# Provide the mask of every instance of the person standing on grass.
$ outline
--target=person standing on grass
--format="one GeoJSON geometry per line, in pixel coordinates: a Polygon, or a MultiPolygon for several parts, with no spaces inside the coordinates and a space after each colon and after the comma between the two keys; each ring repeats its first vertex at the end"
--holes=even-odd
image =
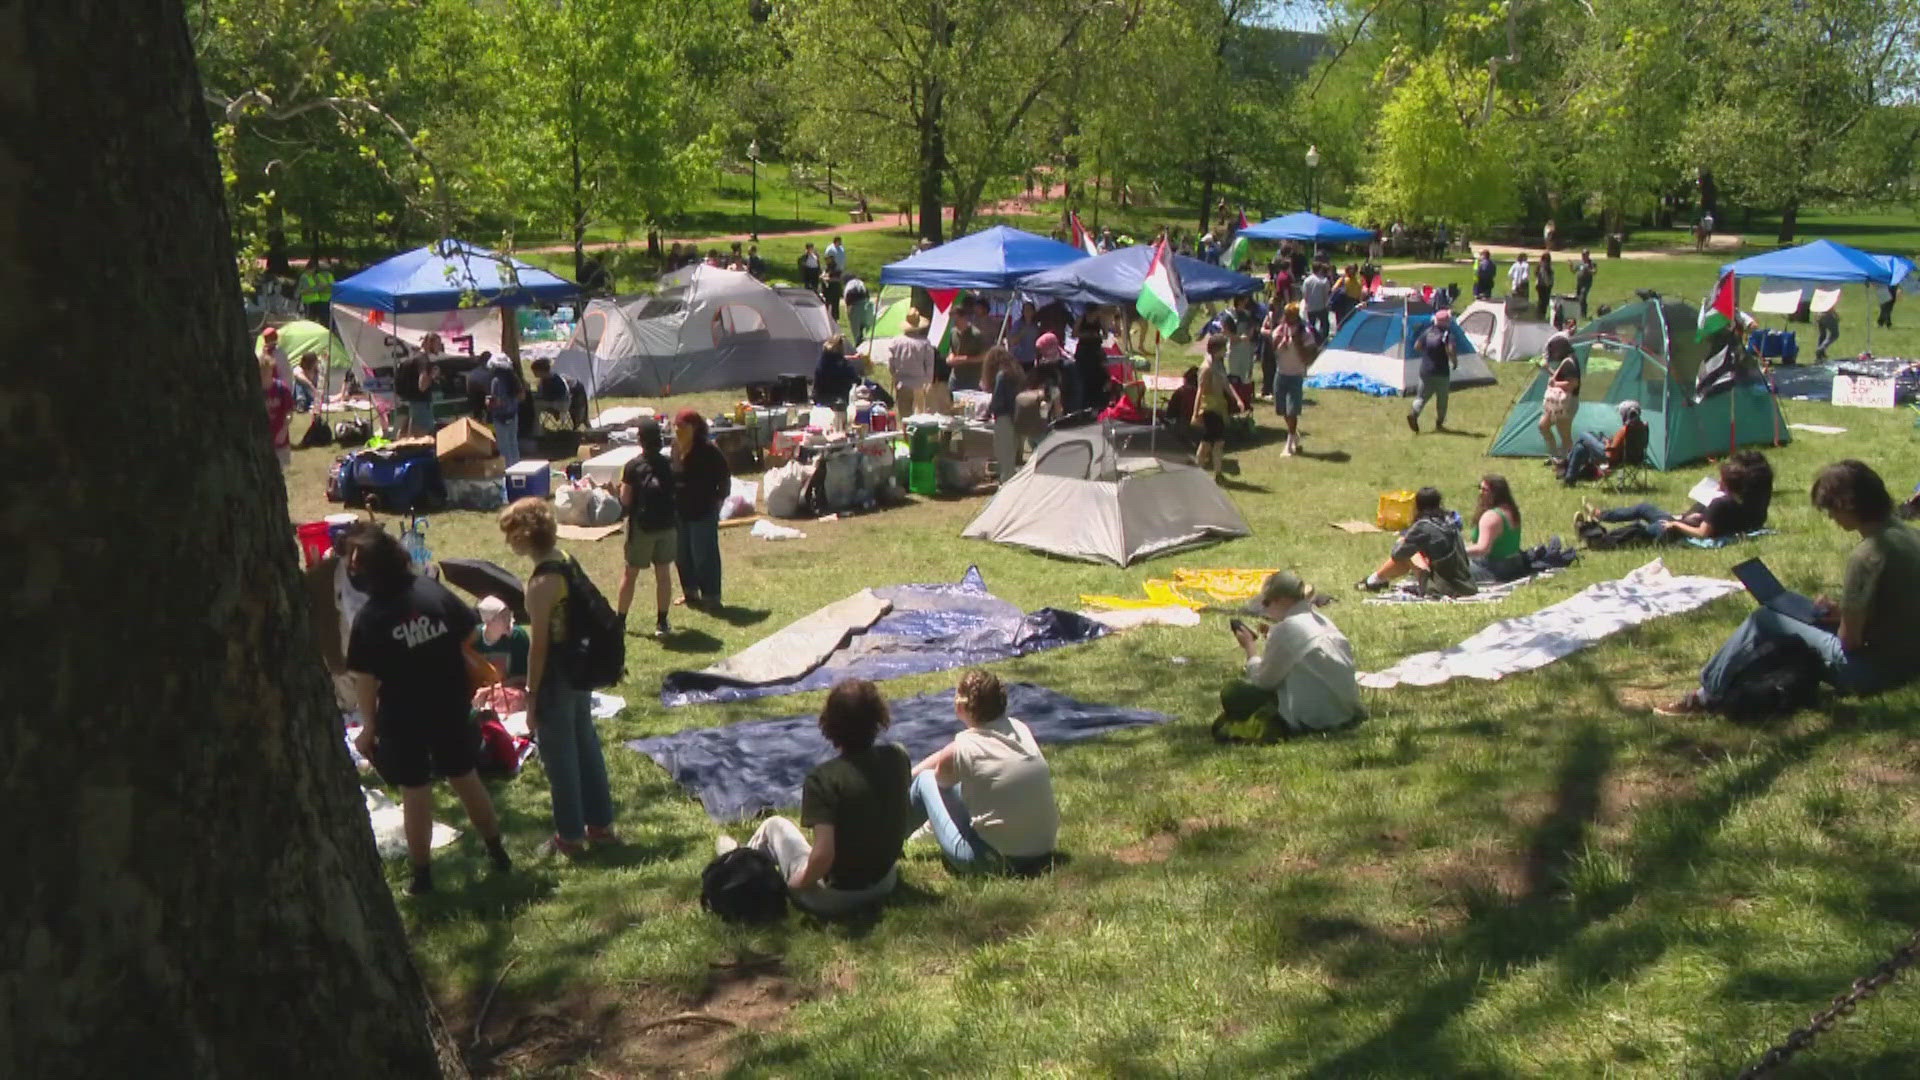
{"type": "Polygon", "coordinates": [[[1873,283],[1872,288],[1878,303],[1878,311],[1875,325],[1879,328],[1891,329],[1893,325],[1891,319],[1893,309],[1899,290],[1898,286],[1890,286],[1873,283]]]}
{"type": "Polygon", "coordinates": [[[689,607],[719,609],[722,605],[722,566],[719,538],[719,510],[731,491],[731,473],[724,453],[711,441],[707,421],[697,408],[682,408],[674,420],[674,465],[675,497],[678,522],[676,562],[684,604],[689,607]]]}
{"type": "Polygon", "coordinates": [[[1308,324],[1318,339],[1324,340],[1328,334],[1329,314],[1331,302],[1332,283],[1329,277],[1329,268],[1324,264],[1316,263],[1302,283],[1301,288],[1303,310],[1308,324]]]}
{"type": "Polygon", "coordinates": [[[803,253],[797,258],[797,265],[801,275],[804,287],[818,294],[822,275],[821,259],[811,241],[805,243],[803,253]]]}
{"type": "Polygon", "coordinates": [[[1814,603],[1818,624],[1807,624],[1764,607],[1754,610],[1702,670],[1699,689],[1655,710],[1665,716],[1714,712],[1739,680],[1752,674],[1753,663],[1770,644],[1791,639],[1803,643],[1820,658],[1824,679],[1844,694],[1868,695],[1899,687],[1920,674],[1920,536],[1893,518],[1893,501],[1877,472],[1859,460],[1844,460],[1822,468],[1811,487],[1811,502],[1841,529],[1857,533],[1861,538],[1846,559],[1843,596],[1838,603],[1823,597],[1814,603]]]}
{"type": "Polygon", "coordinates": [[[1298,304],[1289,304],[1282,310],[1280,322],[1274,332],[1273,342],[1278,364],[1273,389],[1276,411],[1282,418],[1288,434],[1283,456],[1294,456],[1300,452],[1298,422],[1304,399],[1304,381],[1319,349],[1318,341],[1300,315],[1298,304]]]}
{"type": "Polygon", "coordinates": [[[860,277],[848,277],[843,287],[842,298],[845,305],[848,336],[854,349],[859,350],[866,342],[866,336],[874,322],[869,291],[865,282],[860,277]]]}
{"type": "Polygon", "coordinates": [[[1581,372],[1571,338],[1572,320],[1568,319],[1564,325],[1556,322],[1555,332],[1546,342],[1542,364],[1550,375],[1542,400],[1542,417],[1538,425],[1549,459],[1562,463],[1573,447],[1572,427],[1578,412],[1581,386],[1581,372]]]}
{"type": "Polygon", "coordinates": [[[541,848],[544,855],[577,856],[589,842],[597,847],[620,843],[613,829],[614,809],[600,737],[592,713],[592,691],[574,682],[575,642],[570,621],[569,573],[586,574],[571,556],[556,549],[557,525],[552,504],[542,498],[523,498],[507,506],[497,521],[510,550],[535,564],[524,590],[531,627],[526,685],[528,731],[535,738],[549,783],[555,833],[541,848]]]}
{"type": "Polygon", "coordinates": [[[1315,589],[1292,571],[1279,571],[1266,578],[1257,599],[1257,614],[1271,623],[1257,632],[1241,624],[1234,629],[1235,638],[1246,657],[1244,675],[1230,683],[1220,694],[1221,712],[1212,725],[1213,736],[1220,741],[1268,742],[1284,736],[1338,728],[1364,719],[1351,643],[1314,605],[1315,589]]]}
{"type": "Polygon", "coordinates": [[[841,320],[841,304],[844,292],[844,286],[841,269],[830,261],[824,272],[821,288],[821,297],[828,310],[830,318],[836,325],[841,320]]]}
{"type": "Polygon", "coordinates": [[[1201,434],[1195,457],[1196,466],[1210,470],[1217,484],[1220,479],[1224,463],[1225,429],[1229,411],[1227,378],[1224,370],[1227,340],[1224,334],[1215,333],[1208,338],[1206,344],[1207,356],[1200,368],[1190,423],[1201,434]]]}
{"type": "Polygon", "coordinates": [[[1828,359],[1828,349],[1838,342],[1840,335],[1840,321],[1837,305],[1815,315],[1815,321],[1817,331],[1816,350],[1816,361],[1823,362],[1828,359]]]}
{"type": "Polygon", "coordinates": [[[924,404],[924,395],[934,378],[936,351],[928,339],[929,325],[919,311],[909,311],[905,318],[901,334],[890,340],[884,362],[890,374],[897,413],[903,418],[915,415],[917,404],[924,404]]]}
{"type": "Polygon", "coordinates": [[[269,441],[277,461],[283,470],[291,466],[292,460],[291,418],[295,408],[294,394],[279,376],[271,359],[261,358],[258,363],[258,372],[263,392],[263,399],[269,427],[269,441]]]}
{"type": "Polygon", "coordinates": [[[1046,759],[1027,724],[1007,715],[1007,692],[997,676],[979,667],[962,674],[954,695],[955,713],[963,728],[950,743],[913,767],[903,839],[926,823],[949,867],[957,871],[1033,873],[1049,866],[1057,837],[1059,815],[1046,759]]]}
{"type": "Polygon", "coordinates": [[[825,268],[836,271],[844,278],[847,271],[846,252],[840,236],[834,236],[824,253],[825,263],[825,268]]]}
{"type": "Polygon", "coordinates": [[[1434,312],[1432,320],[1416,339],[1415,348],[1421,359],[1418,392],[1407,414],[1408,427],[1415,433],[1419,433],[1419,419],[1429,399],[1436,401],[1435,432],[1444,431],[1450,393],[1451,374],[1458,363],[1450,309],[1442,308],[1434,312]]]}
{"type": "Polygon", "coordinates": [[[1526,251],[1516,253],[1515,261],[1509,268],[1508,275],[1510,296],[1517,296],[1524,303],[1528,296],[1529,284],[1531,277],[1531,269],[1528,263],[1526,251]]]}
{"type": "Polygon", "coordinates": [[[1483,249],[1475,263],[1473,297],[1477,300],[1492,300],[1497,267],[1489,249],[1483,249]]]}
{"type": "Polygon", "coordinates": [[[1072,360],[1072,371],[1065,372],[1067,391],[1067,408],[1069,412],[1085,410],[1097,411],[1105,406],[1110,376],[1107,367],[1107,356],[1104,345],[1104,327],[1090,310],[1078,325],[1072,360]]]}
{"type": "MultiPolygon", "coordinates": [[[[880,689],[865,679],[846,679],[831,688],[818,720],[819,731],[839,754],[810,771],[803,784],[799,825],[778,814],[765,820],[746,843],[775,860],[797,907],[820,916],[842,915],[882,901],[898,886],[897,866],[906,833],[911,761],[900,746],[876,740],[890,724],[890,711],[880,689]],[[801,829],[812,830],[811,842],[801,829]]],[[[740,845],[724,833],[716,841],[716,854],[725,854],[740,845]]]]}
{"type": "Polygon", "coordinates": [[[1021,442],[1017,425],[1017,397],[1024,390],[1027,379],[1026,374],[1005,346],[995,346],[988,352],[985,363],[985,376],[992,388],[987,417],[992,424],[995,465],[997,478],[1002,485],[1010,480],[1019,467],[1021,459],[1021,442]]]}
{"type": "Polygon", "coordinates": [[[765,261],[759,253],[757,244],[751,244],[748,249],[746,264],[747,273],[757,280],[765,280],[767,268],[765,261]]]}
{"type": "Polygon", "coordinates": [[[502,355],[493,357],[487,361],[488,383],[485,408],[499,453],[508,468],[520,461],[519,443],[520,403],[523,392],[523,386],[511,359],[502,355]]]}
{"type": "Polygon", "coordinates": [[[1534,287],[1537,298],[1536,313],[1540,319],[1551,319],[1557,325],[1558,321],[1557,314],[1552,313],[1552,301],[1555,276],[1551,253],[1544,251],[1539,260],[1534,279],[1534,287]]]}
{"type": "Polygon", "coordinates": [[[466,644],[479,619],[439,581],[416,574],[402,544],[376,525],[356,526],[345,542],[345,571],[350,584],[369,598],[350,622],[345,668],[353,674],[358,707],[363,723],[354,745],[388,783],[400,788],[405,838],[412,870],[409,892],[416,895],[432,892],[431,857],[435,774],[446,778],[462,802],[471,824],[482,837],[495,870],[505,872],[511,868],[489,794],[475,772],[477,735],[470,718],[471,693],[466,644]]]}
{"type": "Polygon", "coordinates": [[[985,354],[990,343],[980,324],[984,320],[978,315],[972,301],[955,300],[952,311],[950,342],[947,365],[948,369],[947,388],[952,392],[980,390],[981,369],[985,354]]]}
{"type": "Polygon", "coordinates": [[[1575,269],[1576,298],[1579,306],[1580,318],[1584,320],[1588,317],[1588,301],[1597,268],[1591,257],[1590,251],[1583,249],[1575,269]]]}
{"type": "Polygon", "coordinates": [[[656,611],[655,638],[664,639],[671,633],[669,614],[672,596],[671,570],[677,554],[678,536],[675,480],[671,462],[662,451],[662,431],[656,420],[646,417],[639,425],[640,454],[627,463],[622,474],[620,497],[628,515],[625,545],[625,565],[616,608],[624,625],[630,609],[637,575],[651,566],[655,583],[656,611]]]}
{"type": "Polygon", "coordinates": [[[1475,595],[1478,590],[1460,530],[1458,516],[1444,506],[1442,493],[1432,487],[1422,487],[1415,495],[1413,523],[1400,535],[1386,560],[1366,578],[1356,583],[1355,589],[1376,593],[1396,579],[1413,572],[1422,592],[1429,595],[1456,597],[1475,595]]]}
{"type": "Polygon", "coordinates": [[[1227,373],[1230,378],[1249,386],[1253,386],[1256,357],[1255,341],[1259,336],[1259,329],[1251,312],[1237,304],[1222,316],[1221,331],[1228,337],[1227,373]]]}

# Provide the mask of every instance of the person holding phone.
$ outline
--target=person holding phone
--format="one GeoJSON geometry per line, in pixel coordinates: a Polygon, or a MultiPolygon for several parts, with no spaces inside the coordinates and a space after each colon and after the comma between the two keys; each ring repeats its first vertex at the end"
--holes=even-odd
{"type": "Polygon", "coordinates": [[[1268,576],[1256,600],[1256,613],[1272,623],[1258,630],[1236,618],[1230,628],[1246,658],[1244,676],[1231,682],[1220,694],[1221,712],[1211,727],[1215,738],[1224,741],[1268,742],[1281,737],[1342,727],[1364,718],[1350,641],[1314,606],[1315,589],[1290,570],[1268,576]]]}
{"type": "Polygon", "coordinates": [[[1824,597],[1815,600],[1816,626],[1763,607],[1753,612],[1702,669],[1699,689],[1654,710],[1664,716],[1714,712],[1770,642],[1794,637],[1820,657],[1824,679],[1845,694],[1873,694],[1902,685],[1920,673],[1920,535],[1893,519],[1893,501],[1875,470],[1858,460],[1844,460],[1824,467],[1812,485],[1810,501],[1839,527],[1862,537],[1846,559],[1843,598],[1837,603],[1824,597]]]}

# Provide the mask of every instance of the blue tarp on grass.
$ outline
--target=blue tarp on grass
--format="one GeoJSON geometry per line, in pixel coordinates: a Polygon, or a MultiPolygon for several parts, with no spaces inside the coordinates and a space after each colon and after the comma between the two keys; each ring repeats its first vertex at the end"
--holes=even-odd
{"type": "Polygon", "coordinates": [[[875,588],[871,591],[892,605],[891,611],[862,633],[858,633],[801,678],[772,683],[744,684],[693,671],[673,671],[664,678],[660,699],[667,706],[743,700],[823,689],[845,678],[857,677],[877,681],[987,663],[1096,639],[1108,633],[1106,626],[1075,613],[1046,607],[1030,614],[988,592],[977,567],[970,567],[961,581],[951,584],[915,584],[875,588]]]}
{"type": "MultiPolygon", "coordinates": [[[[626,742],[625,746],[652,758],[678,783],[698,798],[714,821],[737,821],[765,811],[797,807],[806,772],[837,753],[820,734],[815,715],[751,721],[626,742]]],[[[1030,683],[1008,685],[1008,714],[1027,723],[1041,744],[1075,743],[1129,727],[1164,723],[1172,718],[1157,712],[1084,703],[1030,683]]],[[[950,691],[891,702],[892,722],[882,739],[899,745],[916,761],[946,745],[959,729],[950,691]]]]}

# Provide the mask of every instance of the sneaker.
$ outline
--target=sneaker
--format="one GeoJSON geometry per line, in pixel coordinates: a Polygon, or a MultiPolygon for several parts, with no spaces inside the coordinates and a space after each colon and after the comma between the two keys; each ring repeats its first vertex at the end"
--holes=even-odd
{"type": "Polygon", "coordinates": [[[493,868],[496,872],[505,873],[511,871],[512,867],[511,859],[500,837],[497,836],[486,841],[486,848],[493,868]]]}
{"type": "Polygon", "coordinates": [[[1411,413],[1406,415],[1406,421],[1408,426],[1411,431],[1417,434],[1419,432],[1418,419],[1411,413]]]}
{"type": "Polygon", "coordinates": [[[1447,430],[1442,422],[1437,421],[1434,426],[1433,430],[1437,433],[1449,431],[1447,430]]]}
{"type": "Polygon", "coordinates": [[[1385,590],[1390,582],[1374,582],[1369,578],[1364,578],[1354,584],[1354,588],[1359,591],[1372,592],[1379,592],[1385,590]]]}
{"type": "Polygon", "coordinates": [[[411,880],[407,890],[410,895],[418,896],[432,893],[434,889],[430,864],[413,867],[411,880]]]}
{"type": "Polygon", "coordinates": [[[726,834],[721,834],[716,839],[714,844],[716,857],[724,855],[740,847],[740,843],[731,836],[726,834]]]}
{"type": "Polygon", "coordinates": [[[604,827],[588,827],[586,835],[588,843],[595,847],[608,846],[617,846],[621,844],[621,839],[611,826],[604,827]]]}
{"type": "Polygon", "coordinates": [[[544,858],[551,858],[557,856],[563,856],[570,859],[579,857],[584,851],[584,845],[578,842],[568,841],[554,834],[539,847],[539,854],[544,858]]]}
{"type": "Polygon", "coordinates": [[[656,639],[662,639],[668,637],[672,632],[668,617],[665,612],[658,614],[653,635],[656,639]]]}
{"type": "Polygon", "coordinates": [[[1294,445],[1290,443],[1283,447],[1283,457],[1290,457],[1296,455],[1296,449],[1294,445]]]}
{"type": "Polygon", "coordinates": [[[1673,717],[1705,714],[1711,711],[1703,700],[1699,691],[1695,690],[1670,703],[1655,705],[1652,710],[1658,715],[1673,717]]]}

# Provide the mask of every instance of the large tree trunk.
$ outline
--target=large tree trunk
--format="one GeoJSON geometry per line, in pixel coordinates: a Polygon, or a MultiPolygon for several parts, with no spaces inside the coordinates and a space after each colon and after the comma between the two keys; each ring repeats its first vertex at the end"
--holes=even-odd
{"type": "Polygon", "coordinates": [[[1787,244],[1793,240],[1797,230],[1797,215],[1800,202],[1796,199],[1787,203],[1782,212],[1777,237],[1778,243],[1787,244]]]}
{"type": "Polygon", "coordinates": [[[58,343],[51,358],[16,349],[0,360],[0,453],[10,465],[0,526],[0,562],[13,570],[9,620],[18,629],[0,662],[10,701],[0,713],[0,819],[12,825],[0,902],[0,1076],[412,1077],[461,1072],[425,994],[375,854],[298,588],[282,480],[269,449],[259,386],[243,328],[233,250],[193,53],[178,0],[139,4],[17,5],[0,25],[8,65],[0,210],[4,321],[26,339],[58,343]],[[111,249],[122,278],[112,320],[78,317],[98,303],[86,276],[44,274],[47,261],[71,266],[111,249]],[[113,355],[135,366],[128,378],[99,379],[97,359],[113,355]]]}
{"type": "Polygon", "coordinates": [[[932,79],[927,89],[919,130],[920,155],[917,199],[921,237],[936,244],[943,242],[942,223],[942,180],[946,170],[942,113],[943,89],[937,79],[932,79]]]}

